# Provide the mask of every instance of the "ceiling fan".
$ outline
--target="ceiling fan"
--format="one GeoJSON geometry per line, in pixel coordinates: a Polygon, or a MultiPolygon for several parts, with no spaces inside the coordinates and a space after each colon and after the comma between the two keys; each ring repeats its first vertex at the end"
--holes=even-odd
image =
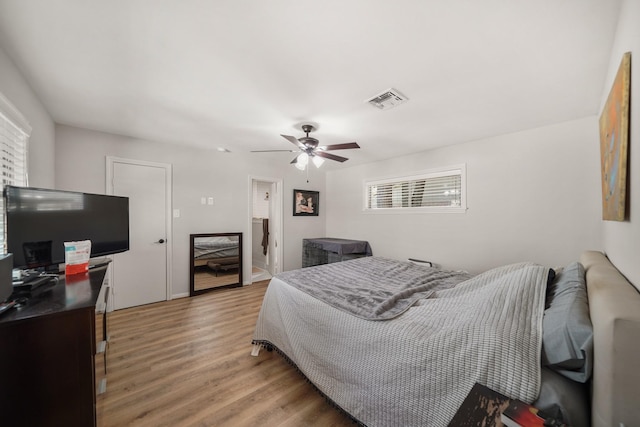
{"type": "MultiPolygon", "coordinates": [[[[348,160],[348,158],[328,153],[327,151],[347,149],[355,149],[361,147],[355,142],[323,146],[319,146],[319,140],[309,136],[309,133],[315,130],[314,126],[309,124],[303,124],[302,129],[306,134],[306,136],[299,138],[287,135],[280,135],[295,145],[301,153],[296,156],[290,163],[303,170],[306,166],[310,158],[318,168],[324,162],[323,158],[341,162],[348,160]]],[[[295,152],[295,150],[257,150],[251,152],[271,152],[280,151],[295,152]]]]}

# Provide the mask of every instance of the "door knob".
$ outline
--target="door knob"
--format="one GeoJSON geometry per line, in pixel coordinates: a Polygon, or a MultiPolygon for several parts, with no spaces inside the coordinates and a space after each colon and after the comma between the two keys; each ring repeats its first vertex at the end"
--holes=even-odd
{"type": "Polygon", "coordinates": [[[156,242],[161,244],[165,243],[165,240],[164,239],[160,239],[156,242]]]}

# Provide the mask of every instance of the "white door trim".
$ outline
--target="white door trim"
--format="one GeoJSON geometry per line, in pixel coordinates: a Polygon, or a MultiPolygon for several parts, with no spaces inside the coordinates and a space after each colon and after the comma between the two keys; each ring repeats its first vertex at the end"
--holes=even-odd
{"type": "Polygon", "coordinates": [[[148,166],[160,168],[165,168],[165,175],[166,201],[165,212],[167,237],[166,254],[166,300],[172,300],[172,249],[173,245],[172,222],[172,165],[170,164],[122,158],[111,156],[106,156],[106,194],[113,195],[113,167],[114,163],[118,163],[142,166],[148,166]]]}
{"type": "MultiPolygon", "coordinates": [[[[276,190],[275,194],[269,194],[272,199],[272,205],[275,209],[276,215],[277,234],[274,238],[276,243],[276,257],[278,261],[277,266],[275,266],[274,275],[283,271],[283,204],[283,181],[281,178],[265,177],[248,175],[248,209],[247,244],[249,256],[251,260],[252,254],[253,246],[252,231],[253,203],[253,180],[257,181],[268,182],[276,185],[276,190]]],[[[248,269],[249,274],[245,274],[244,284],[252,284],[251,262],[248,262],[249,266],[245,269],[245,273],[248,269]]]]}

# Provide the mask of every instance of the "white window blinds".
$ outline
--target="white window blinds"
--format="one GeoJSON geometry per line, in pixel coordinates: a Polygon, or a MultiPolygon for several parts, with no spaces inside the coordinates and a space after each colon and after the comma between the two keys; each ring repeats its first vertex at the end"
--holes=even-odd
{"type": "Polygon", "coordinates": [[[397,177],[365,182],[365,211],[412,212],[447,211],[464,212],[466,205],[465,164],[435,171],[426,171],[408,176],[397,177]]]}
{"type": "MultiPolygon", "coordinates": [[[[4,191],[4,185],[27,186],[27,148],[29,137],[31,132],[31,128],[20,112],[0,93],[0,166],[2,177],[0,184],[0,191],[4,191]]],[[[0,245],[2,249],[2,253],[6,253],[6,249],[5,238],[6,230],[4,202],[4,198],[0,196],[0,208],[2,211],[0,229],[0,245]]]]}

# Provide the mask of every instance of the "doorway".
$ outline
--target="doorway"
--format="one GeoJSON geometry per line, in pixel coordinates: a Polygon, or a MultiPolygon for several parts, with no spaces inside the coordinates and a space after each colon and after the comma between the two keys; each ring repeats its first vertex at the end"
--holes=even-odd
{"type": "Polygon", "coordinates": [[[281,233],[282,227],[282,199],[281,194],[282,180],[273,178],[249,177],[250,190],[248,240],[251,244],[251,283],[268,279],[281,271],[282,255],[281,233]]]}
{"type": "Polygon", "coordinates": [[[121,254],[115,255],[112,265],[112,285],[115,309],[121,309],[170,299],[171,291],[170,275],[171,259],[171,182],[171,165],[111,157],[107,157],[107,194],[129,197],[130,239],[130,250],[121,254]]]}

